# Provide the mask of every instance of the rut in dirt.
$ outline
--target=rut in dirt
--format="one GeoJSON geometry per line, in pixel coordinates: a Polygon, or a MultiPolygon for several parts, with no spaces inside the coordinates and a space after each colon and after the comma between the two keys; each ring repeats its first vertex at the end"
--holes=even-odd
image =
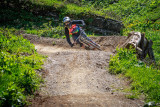
{"type": "Polygon", "coordinates": [[[33,43],[34,43],[35,47],[40,54],[47,55],[48,57],[43,66],[45,72],[47,72],[44,78],[45,82],[45,86],[41,87],[40,91],[35,98],[31,100],[32,104],[31,107],[36,107],[34,106],[41,107],[81,107],[138,107],[143,105],[143,102],[140,100],[134,100],[128,99],[124,96],[128,94],[122,91],[128,86],[126,81],[114,75],[112,75],[108,72],[110,56],[114,52],[116,47],[123,42],[127,38],[123,37],[110,36],[108,37],[93,37],[92,39],[97,43],[101,45],[104,51],[100,51],[96,50],[97,51],[81,49],[77,46],[71,49],[64,39],[58,39],[44,38],[31,35],[24,35],[24,37],[28,39],[33,43]],[[52,45],[54,41],[54,46],[52,45]]]}

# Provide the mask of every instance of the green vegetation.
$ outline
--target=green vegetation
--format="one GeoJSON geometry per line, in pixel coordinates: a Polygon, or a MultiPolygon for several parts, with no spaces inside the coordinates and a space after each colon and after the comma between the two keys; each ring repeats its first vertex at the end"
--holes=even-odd
{"type": "Polygon", "coordinates": [[[31,34],[33,34],[44,37],[60,38],[65,38],[63,36],[64,34],[63,29],[65,29],[61,26],[53,27],[49,25],[50,26],[47,26],[43,29],[36,29],[28,30],[30,29],[26,30],[26,33],[31,34]]]}
{"type": "Polygon", "coordinates": [[[118,52],[114,57],[113,55],[109,63],[109,69],[110,73],[114,74],[118,74],[122,73],[125,77],[127,77],[130,82],[131,80],[131,89],[132,95],[129,95],[126,97],[131,98],[136,98],[142,94],[144,94],[146,98],[146,101],[154,101],[158,103],[159,103],[160,99],[160,70],[157,69],[152,66],[148,66],[143,62],[138,60],[135,54],[135,52],[134,50],[130,50],[130,51],[126,49],[117,49],[117,53],[118,52]]]}
{"type": "Polygon", "coordinates": [[[9,6],[3,7],[1,5],[0,10],[1,8],[0,15],[1,13],[0,20],[2,21],[0,25],[1,28],[7,28],[9,29],[14,28],[18,31],[24,33],[35,34],[39,36],[50,37],[58,38],[62,38],[64,34],[63,27],[63,25],[58,23],[57,19],[54,18],[50,16],[47,15],[49,14],[45,14],[45,13],[49,12],[51,7],[41,6],[34,4],[33,4],[30,2],[25,2],[24,4],[20,4],[23,6],[18,7],[14,6],[16,4],[12,4],[13,6],[13,7],[9,6]],[[35,13],[31,12],[34,11],[35,11],[35,13]]]}
{"type": "MultiPolygon", "coordinates": [[[[39,36],[59,38],[64,38],[63,26],[61,23],[64,16],[69,16],[73,18],[78,19],[91,15],[102,16],[106,18],[110,18],[122,21],[125,26],[121,34],[125,36],[131,31],[137,31],[144,32],[147,39],[151,39],[153,42],[153,49],[156,61],[156,65],[147,65],[137,59],[133,51],[122,50],[118,50],[117,54],[111,58],[110,64],[110,73],[117,74],[121,73],[127,77],[131,83],[131,90],[133,93],[133,95],[127,97],[133,98],[139,96],[142,92],[146,97],[146,101],[153,101],[160,102],[160,83],[160,72],[158,69],[160,65],[160,5],[160,0],[29,0],[31,1],[19,0],[1,0],[0,22],[1,20],[0,29],[1,27],[0,34],[0,57],[1,55],[0,64],[0,105],[6,105],[4,104],[15,105],[24,105],[25,101],[26,95],[33,93],[37,88],[40,81],[37,75],[34,70],[37,69],[41,69],[40,65],[42,64],[42,57],[38,55],[34,48],[34,46],[20,36],[13,35],[14,32],[18,33],[20,32],[39,35],[39,36]],[[58,20],[44,13],[46,12],[54,10],[59,14],[58,20]],[[11,6],[8,4],[11,3],[11,6]]],[[[92,18],[87,19],[88,22],[92,20],[92,18]]],[[[90,35],[94,35],[91,32],[90,35]]]]}
{"type": "MultiPolygon", "coordinates": [[[[122,30],[123,34],[122,35],[126,36],[129,32],[134,31],[136,31],[145,32],[145,36],[153,41],[153,48],[155,55],[157,63],[160,63],[160,48],[157,47],[160,45],[159,39],[160,41],[160,9],[159,4],[160,6],[160,1],[158,0],[151,0],[153,1],[145,0],[127,0],[129,1],[123,0],[106,0],[108,1],[102,0],[95,0],[97,1],[89,0],[83,0],[81,1],[77,0],[73,1],[69,0],[39,0],[38,2],[36,1],[31,1],[36,4],[43,5],[54,6],[61,13],[59,19],[60,21],[65,16],[70,16],[76,18],[74,19],[80,18],[83,16],[89,15],[93,15],[102,16],[106,18],[110,18],[122,21],[126,28],[122,30]]],[[[91,20],[93,19],[87,19],[89,20],[87,21],[91,20]]]]}
{"type": "Polygon", "coordinates": [[[94,14],[102,16],[102,15],[105,16],[105,13],[102,11],[101,10],[97,10],[97,9],[92,6],[94,5],[89,4],[91,5],[87,4],[89,5],[83,5],[84,3],[80,3],[83,4],[80,6],[76,4],[67,2],[67,1],[51,0],[40,0],[37,2],[38,1],[33,1],[31,2],[39,5],[44,5],[53,6],[58,10],[59,10],[61,14],[60,18],[62,18],[66,15],[70,16],[71,15],[76,15],[73,17],[79,17],[85,14],[94,14]]]}
{"type": "Polygon", "coordinates": [[[8,29],[0,29],[0,58],[1,56],[0,63],[0,106],[10,107],[13,106],[24,106],[26,103],[26,96],[29,95],[33,94],[38,88],[39,85],[42,80],[40,76],[34,71],[37,69],[41,69],[41,65],[43,64],[43,57],[37,54],[36,50],[35,50],[33,45],[27,40],[23,39],[23,37],[14,35],[13,32],[15,32],[15,29],[8,29]]]}

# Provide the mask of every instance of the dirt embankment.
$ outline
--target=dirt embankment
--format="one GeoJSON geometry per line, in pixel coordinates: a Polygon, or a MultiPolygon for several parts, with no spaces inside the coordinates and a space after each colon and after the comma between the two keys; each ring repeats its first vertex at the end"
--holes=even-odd
{"type": "MultiPolygon", "coordinates": [[[[123,44],[124,42],[127,38],[128,37],[122,36],[101,36],[97,37],[90,37],[93,41],[100,45],[102,50],[104,51],[111,52],[115,51],[116,47],[123,44]]],[[[68,44],[65,39],[57,39],[45,37],[39,37],[35,35],[26,34],[22,35],[25,36],[23,37],[31,41],[31,43],[45,45],[43,46],[49,45],[47,46],[57,47],[70,49],[72,48],[68,45],[68,44]]],[[[71,49],[79,49],[80,50],[79,46],[75,46],[71,49]]]]}
{"type": "Polygon", "coordinates": [[[101,45],[103,51],[94,50],[89,50],[81,49],[77,46],[70,48],[66,41],[62,39],[44,38],[31,35],[24,35],[24,38],[26,38],[36,45],[35,47],[39,53],[48,56],[47,60],[43,66],[46,73],[44,79],[46,84],[41,88],[39,92],[35,97],[35,98],[31,100],[32,104],[31,107],[138,107],[143,105],[143,102],[140,100],[133,100],[125,98],[125,94],[130,94],[122,91],[128,86],[126,81],[114,75],[108,74],[108,66],[110,58],[110,55],[112,55],[118,45],[123,43],[127,37],[118,36],[96,37],[92,37],[92,40],[101,45]]]}

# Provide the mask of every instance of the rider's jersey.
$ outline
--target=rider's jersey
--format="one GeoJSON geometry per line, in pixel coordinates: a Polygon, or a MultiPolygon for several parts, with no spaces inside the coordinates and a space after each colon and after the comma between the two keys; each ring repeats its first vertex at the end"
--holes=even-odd
{"type": "Polygon", "coordinates": [[[67,41],[70,45],[72,44],[70,40],[70,35],[79,35],[80,34],[79,30],[78,26],[79,28],[78,24],[79,25],[85,26],[85,24],[83,20],[74,20],[71,22],[71,26],[72,26],[69,30],[66,26],[65,29],[65,34],[67,41]]]}
{"type": "Polygon", "coordinates": [[[80,30],[80,27],[76,24],[71,25],[71,28],[69,30],[69,35],[78,34],[80,30]]]}

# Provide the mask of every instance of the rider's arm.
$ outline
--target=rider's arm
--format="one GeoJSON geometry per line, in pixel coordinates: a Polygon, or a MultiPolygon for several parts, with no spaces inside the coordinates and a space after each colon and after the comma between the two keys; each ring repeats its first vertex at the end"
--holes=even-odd
{"type": "Polygon", "coordinates": [[[69,33],[68,27],[67,29],[65,26],[65,34],[67,41],[72,48],[73,45],[70,40],[69,33]]]}
{"type": "Polygon", "coordinates": [[[74,20],[73,19],[72,24],[81,24],[84,28],[86,24],[85,24],[83,20],[74,20]]]}

